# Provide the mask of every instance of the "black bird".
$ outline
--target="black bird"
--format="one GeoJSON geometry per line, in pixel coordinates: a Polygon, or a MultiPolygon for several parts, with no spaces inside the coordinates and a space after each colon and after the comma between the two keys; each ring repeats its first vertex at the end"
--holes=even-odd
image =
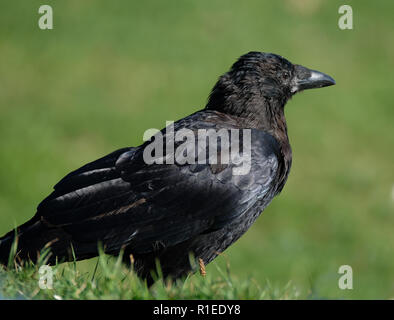
{"type": "MultiPolygon", "coordinates": [[[[202,129],[224,130],[229,133],[241,129],[250,129],[250,170],[244,174],[235,174],[234,168],[241,167],[239,163],[221,161],[222,151],[230,152],[235,138],[231,136],[230,147],[221,140],[217,140],[217,163],[208,160],[203,163],[190,161],[185,163],[147,163],[144,153],[158,135],[140,146],[117,150],[70,173],[54,186],[54,191],[40,203],[33,218],[0,239],[0,263],[7,264],[11,246],[16,234],[18,239],[17,261],[29,259],[36,261],[38,252],[45,246],[50,247],[51,255],[48,262],[65,261],[87,259],[98,255],[98,243],[102,244],[107,254],[116,255],[123,249],[125,262],[129,262],[132,255],[136,272],[151,283],[151,272],[158,258],[164,276],[178,278],[192,271],[191,256],[198,261],[207,264],[245,233],[264,209],[283,188],[288,176],[292,160],[292,153],[288,138],[284,110],[285,103],[296,93],[305,89],[318,88],[335,84],[334,80],[326,74],[293,64],[279,55],[259,52],[249,52],[238,59],[227,73],[221,76],[212,90],[205,108],[174,123],[173,130],[176,135],[182,129],[189,129],[195,133],[202,129]]],[[[247,147],[242,137],[246,135],[243,130],[239,140],[241,151],[246,152],[247,147]]],[[[202,151],[206,156],[212,143],[209,139],[202,151]]],[[[161,138],[166,139],[170,131],[163,128],[161,138]]],[[[175,153],[166,147],[164,155],[175,153]]],[[[175,147],[181,145],[183,141],[176,141],[175,147]]]]}

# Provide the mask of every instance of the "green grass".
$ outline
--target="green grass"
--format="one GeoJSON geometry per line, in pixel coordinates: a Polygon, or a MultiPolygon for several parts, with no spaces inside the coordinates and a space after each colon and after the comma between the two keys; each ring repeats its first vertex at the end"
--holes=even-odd
{"type": "MultiPolygon", "coordinates": [[[[216,266],[219,275],[214,276],[209,273],[203,277],[198,274],[174,281],[168,280],[164,281],[160,276],[156,276],[157,282],[150,288],[130,269],[121,262],[121,254],[117,259],[100,254],[95,267],[91,272],[82,272],[77,268],[75,263],[69,263],[50,267],[53,274],[51,288],[39,286],[40,274],[40,267],[46,264],[44,254],[38,264],[26,263],[22,266],[11,263],[7,269],[0,267],[0,294],[9,299],[54,299],[58,300],[81,299],[102,299],[106,300],[131,299],[137,300],[146,299],[268,299],[296,299],[300,297],[300,293],[290,282],[282,288],[274,288],[268,280],[264,286],[259,285],[256,281],[250,278],[240,280],[232,275],[229,266],[224,270],[216,266]]],[[[155,273],[160,275],[160,269],[155,273]]]]}
{"type": "MultiPolygon", "coordinates": [[[[203,107],[209,92],[219,75],[226,71],[238,56],[253,49],[278,53],[292,61],[331,74],[338,85],[297,95],[287,104],[286,113],[294,160],[289,179],[284,189],[247,233],[224,253],[231,264],[231,273],[242,283],[251,277],[263,289],[268,279],[276,288],[285,288],[290,281],[305,296],[341,299],[385,299],[394,297],[394,202],[392,194],[394,183],[393,75],[394,36],[393,1],[348,1],[354,12],[354,30],[338,30],[338,7],[344,3],[338,0],[226,1],[219,0],[151,1],[49,1],[54,10],[54,30],[42,31],[37,27],[39,0],[0,3],[0,235],[33,216],[38,203],[51,192],[52,186],[69,171],[118,148],[141,144],[143,132],[149,128],[162,128],[167,120],[176,120],[203,107]],[[353,266],[354,289],[345,291],[338,289],[338,267],[344,264],[353,266]]],[[[89,285],[85,274],[94,272],[95,260],[77,263],[78,280],[89,285]]],[[[17,281],[10,288],[34,287],[34,280],[22,281],[24,273],[13,272],[5,279],[17,281]]],[[[225,269],[226,259],[220,256],[215,264],[207,266],[213,282],[222,277],[215,266],[225,269]]],[[[196,275],[189,283],[202,283],[196,275]]]]}

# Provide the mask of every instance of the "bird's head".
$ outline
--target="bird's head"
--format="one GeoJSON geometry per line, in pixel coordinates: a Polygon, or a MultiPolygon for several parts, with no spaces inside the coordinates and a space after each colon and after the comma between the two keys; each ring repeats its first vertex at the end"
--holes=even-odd
{"type": "Polygon", "coordinates": [[[234,63],[229,71],[219,78],[211,93],[207,106],[208,109],[214,109],[236,115],[240,115],[243,113],[249,114],[253,113],[257,115],[259,110],[266,108],[270,108],[283,107],[290,98],[296,93],[306,89],[319,88],[336,84],[334,79],[324,73],[301,66],[293,64],[284,58],[276,54],[259,52],[249,52],[241,57],[234,63]]]}

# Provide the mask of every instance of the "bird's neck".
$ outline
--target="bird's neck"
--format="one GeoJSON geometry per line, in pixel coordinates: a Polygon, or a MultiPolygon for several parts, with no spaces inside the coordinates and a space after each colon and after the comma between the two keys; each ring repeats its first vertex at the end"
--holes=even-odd
{"type": "Polygon", "coordinates": [[[284,111],[284,107],[289,97],[284,95],[276,98],[265,96],[256,88],[248,88],[248,90],[240,90],[238,86],[234,86],[228,83],[223,84],[220,80],[215,86],[212,91],[206,106],[206,110],[214,110],[238,118],[238,123],[244,128],[253,128],[264,131],[271,134],[280,144],[282,153],[284,157],[286,169],[290,169],[292,154],[287,133],[287,126],[284,111]]]}
{"type": "Polygon", "coordinates": [[[271,134],[279,140],[288,140],[287,133],[287,127],[284,112],[284,107],[288,99],[286,96],[275,97],[264,96],[261,91],[255,88],[250,88],[241,90],[236,86],[224,84],[220,80],[212,90],[206,108],[208,110],[214,110],[232,116],[239,118],[244,127],[253,128],[265,131],[271,134]]]}

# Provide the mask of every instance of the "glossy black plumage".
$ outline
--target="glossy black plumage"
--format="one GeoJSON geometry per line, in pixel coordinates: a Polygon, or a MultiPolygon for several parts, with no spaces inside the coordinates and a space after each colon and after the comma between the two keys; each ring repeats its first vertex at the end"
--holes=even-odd
{"type": "MultiPolygon", "coordinates": [[[[98,242],[102,243],[107,253],[115,255],[124,247],[126,263],[131,253],[135,260],[135,268],[141,276],[150,279],[150,271],[155,268],[155,259],[159,258],[164,276],[180,277],[190,271],[189,252],[208,263],[235,241],[249,228],[264,209],[283,188],[291,166],[291,150],[288,140],[283,108],[288,99],[300,89],[301,79],[304,88],[318,87],[333,84],[333,79],[323,78],[327,83],[308,81],[308,72],[315,72],[300,66],[295,66],[280,56],[256,52],[251,52],[241,57],[226,74],[221,77],[213,89],[206,108],[176,122],[174,126],[175,133],[184,128],[196,131],[200,129],[224,129],[229,132],[233,129],[251,129],[251,169],[247,175],[233,175],[234,164],[147,164],[143,157],[144,149],[150,142],[138,147],[120,149],[69,174],[55,185],[53,193],[41,202],[34,217],[18,229],[18,259],[35,259],[39,250],[49,243],[53,254],[48,262],[54,263],[56,259],[68,261],[72,259],[71,244],[78,260],[97,256],[98,242]]],[[[14,232],[12,231],[0,240],[0,262],[6,263],[14,232]]]]}

